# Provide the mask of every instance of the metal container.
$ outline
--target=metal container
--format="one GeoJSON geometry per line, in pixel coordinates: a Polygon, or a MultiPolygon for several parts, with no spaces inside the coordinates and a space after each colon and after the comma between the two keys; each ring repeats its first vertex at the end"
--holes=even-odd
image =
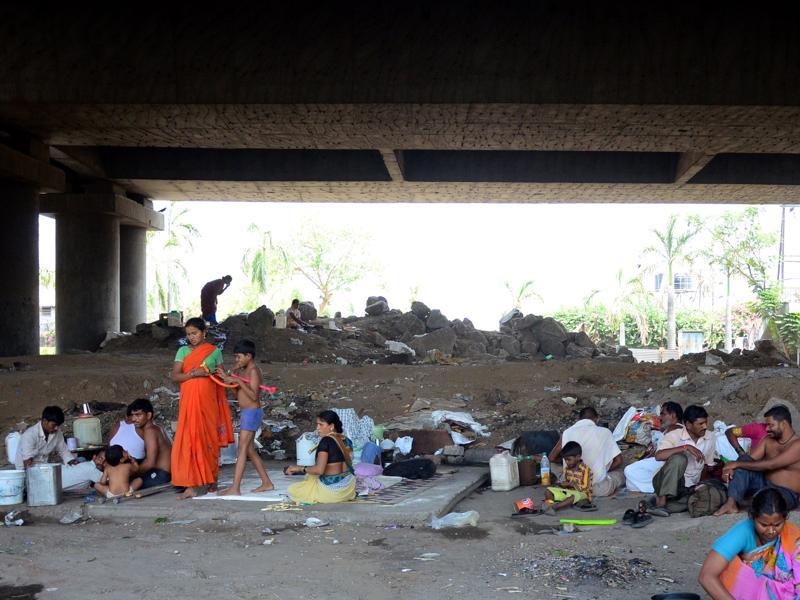
{"type": "Polygon", "coordinates": [[[47,463],[45,464],[34,464],[27,468],[26,474],[27,505],[31,507],[40,506],[49,506],[61,504],[62,498],[62,473],[60,464],[47,463]]]}

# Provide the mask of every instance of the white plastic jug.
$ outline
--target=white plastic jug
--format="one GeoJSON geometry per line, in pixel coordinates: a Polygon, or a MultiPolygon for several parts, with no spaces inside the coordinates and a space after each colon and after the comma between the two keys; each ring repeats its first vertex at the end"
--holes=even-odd
{"type": "Polygon", "coordinates": [[[296,448],[297,464],[301,466],[313,466],[316,462],[316,454],[315,449],[319,442],[319,436],[315,433],[308,432],[301,435],[296,442],[296,448]]]}
{"type": "Polygon", "coordinates": [[[518,465],[515,457],[511,456],[507,450],[502,453],[497,454],[490,459],[490,463],[491,486],[493,491],[508,491],[519,487],[519,474],[518,465]]]}
{"type": "Polygon", "coordinates": [[[102,432],[100,419],[91,415],[82,415],[73,421],[73,433],[75,438],[77,438],[80,448],[86,448],[90,446],[102,445],[102,432]]]}
{"type": "Polygon", "coordinates": [[[10,464],[14,464],[21,437],[20,433],[16,431],[13,431],[6,436],[5,441],[5,446],[7,462],[10,464]]]}
{"type": "Polygon", "coordinates": [[[278,312],[275,316],[275,328],[280,329],[285,329],[287,325],[287,318],[285,313],[278,312]]]}
{"type": "Polygon", "coordinates": [[[21,504],[23,501],[23,493],[25,486],[25,478],[26,474],[24,470],[0,470],[0,505],[6,505],[21,504]]]}

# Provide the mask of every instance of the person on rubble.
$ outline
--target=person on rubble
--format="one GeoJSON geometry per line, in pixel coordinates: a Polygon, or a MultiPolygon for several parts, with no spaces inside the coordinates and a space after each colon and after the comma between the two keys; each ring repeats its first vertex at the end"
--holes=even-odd
{"type": "Polygon", "coordinates": [[[206,283],[201,290],[201,304],[202,318],[207,322],[213,325],[217,325],[217,297],[221,294],[230,286],[232,279],[231,275],[226,275],[221,278],[206,283]]]}
{"type": "Polygon", "coordinates": [[[287,328],[291,329],[302,330],[310,329],[312,327],[301,319],[301,312],[299,308],[300,303],[299,299],[293,299],[290,307],[286,310],[287,324],[287,328]]]}
{"type": "Polygon", "coordinates": [[[569,442],[574,441],[582,447],[582,459],[589,467],[594,475],[593,484],[593,496],[600,497],[609,496],[625,483],[624,467],[620,449],[614,440],[610,429],[598,426],[599,416],[594,407],[585,407],[580,412],[578,421],[563,432],[559,441],[550,453],[549,460],[553,463],[561,458],[562,448],[569,442]]]}

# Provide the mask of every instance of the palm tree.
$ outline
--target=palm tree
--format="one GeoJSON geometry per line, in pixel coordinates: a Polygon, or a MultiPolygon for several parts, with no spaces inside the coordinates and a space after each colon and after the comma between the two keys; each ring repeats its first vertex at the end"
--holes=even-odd
{"type": "Polygon", "coordinates": [[[288,268],[288,264],[285,252],[278,246],[274,244],[271,231],[262,229],[255,222],[248,227],[248,232],[255,238],[255,244],[247,249],[242,258],[242,270],[249,279],[254,291],[260,296],[267,293],[271,285],[273,289],[283,282],[288,268]]]}
{"type": "Polygon", "coordinates": [[[540,302],[544,302],[541,295],[534,290],[534,280],[527,280],[518,287],[513,286],[509,281],[504,281],[504,286],[511,296],[512,306],[513,309],[521,310],[523,303],[527,300],[536,297],[540,302]]]}
{"type": "Polygon", "coordinates": [[[148,232],[147,237],[148,248],[153,249],[154,267],[155,273],[154,288],[151,292],[149,302],[156,312],[167,311],[177,308],[180,302],[180,288],[187,278],[187,270],[180,257],[193,249],[193,243],[200,231],[189,221],[189,209],[185,207],[178,207],[176,202],[171,202],[165,213],[165,230],[161,232],[148,232]]]}
{"type": "Polygon", "coordinates": [[[644,253],[655,255],[661,264],[666,265],[666,281],[668,321],[667,344],[668,349],[676,349],[676,325],[674,279],[674,267],[677,263],[687,260],[692,254],[690,247],[690,241],[699,231],[702,225],[698,217],[687,217],[686,227],[682,230],[678,230],[678,219],[677,215],[670,215],[664,231],[652,230],[658,240],[657,244],[645,248],[644,253]]]}

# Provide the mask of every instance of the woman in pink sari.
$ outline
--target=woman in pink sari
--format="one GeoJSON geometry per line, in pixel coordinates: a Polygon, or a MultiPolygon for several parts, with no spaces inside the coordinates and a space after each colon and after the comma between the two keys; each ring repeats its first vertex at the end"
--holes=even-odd
{"type": "Polygon", "coordinates": [[[800,528],[787,521],[788,512],[786,500],[778,489],[768,487],[759,491],[753,498],[749,518],[738,523],[716,541],[700,572],[699,582],[713,600],[796,600],[800,595],[800,564],[798,560],[800,533],[800,528]]]}

